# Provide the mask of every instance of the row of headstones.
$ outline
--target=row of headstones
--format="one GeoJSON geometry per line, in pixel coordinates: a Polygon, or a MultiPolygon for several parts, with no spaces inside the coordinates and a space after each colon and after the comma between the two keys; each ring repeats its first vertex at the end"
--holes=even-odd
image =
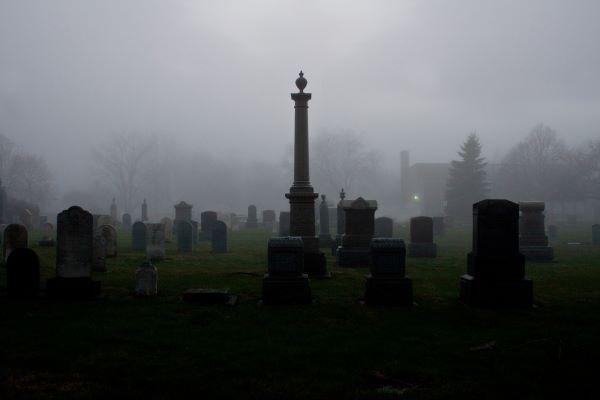
{"type": "MultiPolygon", "coordinates": [[[[533,302],[533,282],[525,277],[525,257],[520,251],[519,222],[519,205],[507,200],[484,200],[473,205],[473,239],[472,250],[467,257],[467,273],[460,278],[460,300],[467,304],[477,306],[531,306],[533,302]]],[[[406,275],[405,261],[406,253],[404,242],[400,239],[386,238],[370,238],[368,254],[370,258],[370,275],[366,277],[364,301],[368,304],[395,305],[412,305],[412,283],[406,275]]],[[[304,255],[302,237],[281,237],[270,239],[268,250],[268,272],[263,281],[263,302],[268,304],[311,303],[312,297],[308,275],[304,274],[304,255]]]]}

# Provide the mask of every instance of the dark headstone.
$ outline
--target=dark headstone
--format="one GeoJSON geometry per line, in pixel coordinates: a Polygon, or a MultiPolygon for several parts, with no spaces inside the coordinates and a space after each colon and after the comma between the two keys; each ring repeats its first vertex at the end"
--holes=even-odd
{"type": "Polygon", "coordinates": [[[468,264],[467,273],[461,277],[460,286],[460,298],[463,303],[475,306],[531,306],[533,301],[533,290],[532,281],[525,277],[525,258],[519,251],[519,208],[518,204],[505,200],[484,200],[473,205],[473,248],[468,257],[468,264]]]}
{"type": "Polygon", "coordinates": [[[554,252],[552,247],[548,246],[548,238],[545,233],[545,217],[544,212],[545,206],[545,202],[522,202],[519,204],[520,210],[519,228],[520,236],[519,241],[521,254],[528,260],[541,262],[554,260],[554,252]]]}
{"type": "Polygon", "coordinates": [[[5,262],[12,251],[18,248],[28,248],[28,231],[24,225],[16,224],[10,224],[4,229],[2,242],[3,244],[3,258],[5,262]]]}
{"type": "Polygon", "coordinates": [[[107,243],[107,239],[102,235],[102,231],[96,228],[94,236],[93,248],[92,263],[92,271],[97,272],[106,272],[106,265],[107,243]]]}
{"type": "Polygon", "coordinates": [[[132,227],[132,218],[130,214],[129,213],[125,213],[122,217],[122,226],[123,230],[127,232],[131,231],[132,227]]]}
{"type": "Polygon", "coordinates": [[[148,234],[146,252],[148,259],[152,261],[156,261],[163,260],[165,256],[165,246],[164,229],[164,225],[160,223],[146,223],[148,234]]]}
{"type": "Polygon", "coordinates": [[[410,242],[408,248],[408,255],[411,257],[425,257],[432,258],[437,256],[437,247],[435,243],[433,243],[433,220],[431,217],[421,216],[419,217],[415,217],[410,219],[410,242]]]}
{"type": "Polygon", "coordinates": [[[372,259],[370,270],[371,274],[367,276],[366,280],[365,303],[369,305],[395,305],[408,306],[413,304],[412,284],[411,280],[405,276],[405,264],[406,252],[404,243],[402,239],[382,238],[374,238],[371,242],[370,250],[372,259]]]}
{"type": "Polygon", "coordinates": [[[136,269],[135,276],[135,292],[136,296],[143,297],[152,297],[157,295],[158,285],[158,273],[156,267],[152,265],[150,261],[145,261],[136,269]]]}
{"type": "Polygon", "coordinates": [[[107,258],[112,258],[117,256],[117,231],[113,226],[109,225],[103,225],[96,229],[100,232],[99,233],[105,240],[106,252],[105,254],[107,258]]]}
{"type": "Polygon", "coordinates": [[[193,228],[191,223],[186,221],[179,221],[176,226],[177,226],[177,244],[178,252],[183,253],[189,253],[193,251],[193,228]]]}
{"type": "Polygon", "coordinates": [[[132,249],[135,251],[145,251],[147,243],[147,228],[145,223],[138,221],[133,224],[131,232],[132,236],[132,249]]]}
{"type": "Polygon", "coordinates": [[[343,205],[345,216],[345,232],[342,236],[341,241],[341,245],[337,250],[337,259],[339,267],[365,267],[369,266],[371,261],[370,252],[370,243],[374,233],[374,214],[377,208],[377,202],[364,200],[360,197],[355,200],[344,200],[343,205]]]}
{"type": "Polygon", "coordinates": [[[213,230],[211,235],[212,247],[212,253],[224,253],[228,251],[227,236],[228,232],[227,231],[227,227],[225,223],[221,221],[215,221],[213,225],[213,230]]]}
{"type": "Polygon", "coordinates": [[[262,216],[263,228],[272,233],[274,231],[275,227],[276,219],[276,215],[274,210],[264,210],[262,214],[262,216]]]}
{"type": "Polygon", "coordinates": [[[374,237],[379,238],[393,238],[393,219],[388,217],[380,217],[375,219],[374,224],[374,237]]]}
{"type": "Polygon", "coordinates": [[[194,220],[190,221],[190,222],[192,226],[192,241],[194,245],[197,245],[199,240],[199,223],[196,221],[194,220]]]}
{"type": "Polygon", "coordinates": [[[307,275],[303,274],[304,264],[304,258],[303,243],[301,237],[280,237],[270,239],[268,246],[268,272],[263,279],[262,300],[264,304],[288,304],[292,303],[309,304],[312,302],[310,283],[307,275]]]}
{"type": "Polygon", "coordinates": [[[217,212],[212,211],[205,211],[201,213],[201,218],[200,225],[201,236],[203,240],[210,240],[214,225],[218,218],[217,212]]]}
{"type": "Polygon", "coordinates": [[[289,236],[290,232],[290,212],[288,211],[285,212],[281,211],[279,217],[279,235],[280,237],[284,237],[289,236]]]}
{"type": "Polygon", "coordinates": [[[189,204],[184,201],[182,201],[174,206],[175,210],[175,224],[179,221],[191,221],[192,217],[192,208],[193,206],[189,204]]]}
{"type": "Polygon", "coordinates": [[[6,273],[7,295],[11,297],[19,298],[36,297],[39,291],[40,283],[40,268],[38,256],[33,250],[26,248],[17,248],[10,252],[6,262],[6,273]]]}
{"type": "Polygon", "coordinates": [[[592,244],[595,245],[600,245],[600,225],[598,224],[594,224],[592,227],[592,244]]]}
{"type": "Polygon", "coordinates": [[[258,227],[257,213],[257,209],[255,205],[250,205],[248,208],[248,213],[245,227],[248,229],[254,229],[258,227]]]}

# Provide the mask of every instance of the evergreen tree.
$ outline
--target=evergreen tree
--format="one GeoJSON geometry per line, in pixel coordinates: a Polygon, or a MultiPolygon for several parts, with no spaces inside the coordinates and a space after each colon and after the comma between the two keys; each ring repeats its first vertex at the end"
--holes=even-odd
{"type": "Polygon", "coordinates": [[[472,205],[486,197],[489,191],[489,184],[486,180],[486,173],[485,169],[486,163],[481,156],[481,145],[476,134],[472,133],[462,145],[458,154],[462,160],[455,160],[451,162],[447,184],[446,193],[446,215],[465,222],[470,220],[472,213],[472,205]]]}

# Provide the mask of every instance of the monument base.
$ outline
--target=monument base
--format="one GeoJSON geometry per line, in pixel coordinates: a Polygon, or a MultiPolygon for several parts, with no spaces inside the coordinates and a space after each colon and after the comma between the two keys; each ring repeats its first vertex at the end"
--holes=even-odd
{"type": "Polygon", "coordinates": [[[542,262],[546,262],[554,260],[554,252],[552,247],[546,246],[520,246],[520,253],[524,255],[527,261],[542,262]]]}
{"type": "Polygon", "coordinates": [[[460,301],[466,305],[478,307],[531,307],[533,304],[533,284],[531,280],[526,278],[518,280],[498,280],[480,279],[468,274],[461,276],[460,285],[460,301]]]}
{"type": "Polygon", "coordinates": [[[369,249],[365,248],[351,249],[340,246],[337,250],[337,262],[339,267],[353,268],[360,267],[369,267],[371,264],[371,257],[369,249]]]}
{"type": "Polygon", "coordinates": [[[41,247],[54,247],[55,243],[56,242],[52,239],[45,239],[38,241],[38,246],[41,247]]]}
{"type": "Polygon", "coordinates": [[[411,257],[433,258],[437,257],[437,245],[434,243],[408,243],[408,256],[411,257]]]}
{"type": "Polygon", "coordinates": [[[412,281],[407,277],[375,277],[371,275],[366,275],[365,304],[370,305],[405,306],[412,306],[413,302],[412,281]]]}
{"type": "Polygon", "coordinates": [[[97,298],[100,293],[101,284],[100,281],[93,281],[90,277],[72,278],[55,277],[47,280],[46,287],[46,297],[53,299],[76,300],[91,300],[97,298]]]}
{"type": "Polygon", "coordinates": [[[304,274],[297,276],[275,276],[268,274],[264,275],[262,289],[262,300],[263,304],[273,305],[286,304],[312,304],[312,297],[310,285],[310,281],[308,275],[304,274]]]}

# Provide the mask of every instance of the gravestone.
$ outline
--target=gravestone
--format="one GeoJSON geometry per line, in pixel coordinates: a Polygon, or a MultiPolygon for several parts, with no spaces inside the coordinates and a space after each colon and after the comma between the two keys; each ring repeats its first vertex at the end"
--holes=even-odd
{"type": "Polygon", "coordinates": [[[135,295],[141,297],[153,297],[157,295],[158,289],[158,273],[156,267],[152,265],[150,261],[145,261],[136,269],[135,274],[135,295]]]}
{"type": "Polygon", "coordinates": [[[132,218],[130,214],[129,213],[125,213],[122,217],[122,226],[123,230],[127,232],[131,231],[132,227],[132,218]]]}
{"type": "Polygon", "coordinates": [[[40,267],[38,255],[33,250],[26,248],[17,248],[10,252],[6,262],[6,288],[8,297],[19,298],[37,297],[40,287],[40,267]]]}
{"type": "Polygon", "coordinates": [[[192,218],[192,210],[193,206],[189,204],[184,201],[180,202],[174,206],[175,210],[175,223],[179,222],[180,221],[185,221],[190,222],[192,218]]]}
{"type": "Polygon", "coordinates": [[[112,220],[110,216],[106,215],[94,215],[95,219],[94,220],[94,229],[104,225],[112,225],[112,220]]]}
{"type": "Polygon", "coordinates": [[[545,206],[545,202],[522,202],[518,204],[520,209],[519,230],[520,236],[519,241],[520,251],[525,257],[528,260],[540,262],[553,260],[554,256],[554,252],[552,247],[548,246],[548,239],[545,233],[545,217],[544,212],[545,206]]]}
{"type": "Polygon", "coordinates": [[[370,273],[366,278],[365,303],[369,305],[390,305],[409,306],[413,304],[412,282],[405,274],[406,270],[405,266],[406,252],[404,241],[400,239],[386,238],[375,238],[371,240],[370,251],[372,259],[370,269],[370,273]]]}
{"type": "Polygon", "coordinates": [[[218,217],[216,212],[212,211],[205,211],[201,213],[200,229],[201,233],[201,240],[210,240],[213,228],[216,221],[218,217]]]}
{"type": "Polygon", "coordinates": [[[473,204],[473,239],[472,250],[468,255],[468,262],[467,273],[460,278],[460,300],[467,305],[486,307],[501,306],[531,306],[533,302],[533,282],[525,277],[525,258],[519,251],[519,208],[518,204],[505,200],[497,200],[489,199],[473,204]]]}
{"type": "Polygon", "coordinates": [[[245,225],[246,229],[254,229],[258,227],[257,213],[257,209],[255,205],[250,205],[248,208],[248,213],[246,223],[245,225]]]}
{"type": "Polygon", "coordinates": [[[600,225],[598,224],[594,224],[592,227],[592,244],[595,245],[600,245],[600,225]]]}
{"type": "Polygon", "coordinates": [[[43,247],[52,247],[55,245],[54,234],[54,227],[51,223],[47,222],[43,224],[42,229],[42,239],[38,241],[38,246],[43,247]]]}
{"type": "Polygon", "coordinates": [[[106,272],[106,263],[107,243],[107,239],[102,235],[102,231],[96,228],[93,241],[92,264],[92,271],[97,272],[106,272]]]}
{"type": "Polygon", "coordinates": [[[343,200],[344,216],[345,222],[344,233],[341,239],[341,245],[337,250],[337,258],[338,266],[343,267],[365,267],[369,266],[371,261],[370,252],[370,245],[374,232],[374,215],[377,208],[377,202],[373,200],[368,201],[360,197],[355,200],[343,200]]]}
{"type": "Polygon", "coordinates": [[[280,237],[284,237],[289,236],[290,232],[290,212],[288,211],[282,211],[279,215],[279,235],[280,237]]]}
{"type": "Polygon", "coordinates": [[[20,223],[30,232],[33,228],[33,213],[28,209],[24,209],[20,211],[19,217],[20,223]]]}
{"type": "Polygon", "coordinates": [[[56,277],[49,279],[46,286],[48,297],[53,298],[78,299],[89,299],[97,297],[100,291],[100,282],[91,280],[91,274],[93,251],[93,239],[94,231],[92,214],[77,206],[73,206],[57,215],[56,277]]]}
{"type": "Polygon", "coordinates": [[[319,206],[319,240],[320,246],[326,247],[330,247],[332,242],[332,237],[330,232],[329,219],[329,209],[328,204],[326,200],[326,195],[322,194],[321,197],[321,202],[319,206]]]}
{"type": "Polygon", "coordinates": [[[192,241],[193,245],[197,245],[199,241],[199,223],[196,221],[194,220],[190,221],[190,222],[192,226],[192,241]]]}
{"type": "Polygon", "coordinates": [[[164,226],[160,223],[146,223],[148,234],[146,252],[148,259],[152,261],[156,261],[163,260],[165,256],[164,226]]]}
{"type": "Polygon", "coordinates": [[[147,228],[144,222],[137,221],[133,224],[131,232],[132,236],[132,249],[135,251],[145,251],[147,244],[147,228]]]}
{"type": "Polygon", "coordinates": [[[228,251],[227,234],[228,236],[227,228],[226,224],[221,221],[215,221],[213,225],[213,230],[211,234],[212,250],[213,253],[225,253],[228,251]]]}
{"type": "Polygon", "coordinates": [[[166,217],[161,220],[161,224],[163,225],[164,229],[164,234],[165,242],[168,243],[172,243],[173,239],[173,235],[174,227],[173,221],[170,218],[166,217]]]}
{"type": "Polygon", "coordinates": [[[433,258],[437,256],[437,247],[435,243],[433,243],[433,221],[431,217],[422,216],[411,218],[410,223],[410,242],[408,246],[408,257],[416,257],[433,258]]]}
{"type": "Polygon", "coordinates": [[[105,256],[108,258],[113,258],[117,256],[117,231],[113,226],[109,225],[103,225],[96,229],[99,233],[105,240],[106,252],[105,256]]]}
{"type": "Polygon", "coordinates": [[[393,238],[393,219],[388,217],[380,217],[375,219],[374,224],[374,237],[379,238],[393,238]]]}
{"type": "Polygon", "coordinates": [[[444,217],[438,216],[432,218],[433,222],[433,232],[434,236],[441,236],[445,235],[445,224],[444,217]]]}
{"type": "Polygon", "coordinates": [[[274,210],[264,210],[262,214],[263,228],[272,233],[274,231],[276,222],[276,214],[274,210]]]}
{"type": "Polygon", "coordinates": [[[28,232],[25,226],[20,224],[10,224],[4,229],[3,236],[3,258],[5,262],[12,251],[18,248],[28,248],[28,232]]]}
{"type": "Polygon", "coordinates": [[[547,234],[549,242],[556,243],[558,240],[558,227],[555,225],[549,225],[547,229],[547,234]]]}
{"type": "Polygon", "coordinates": [[[193,251],[193,228],[191,222],[183,221],[177,222],[177,244],[178,252],[183,253],[189,253],[193,251]]]}
{"type": "Polygon", "coordinates": [[[146,200],[147,199],[144,199],[141,208],[141,221],[144,222],[148,221],[148,206],[146,200]]]}
{"type": "Polygon", "coordinates": [[[118,209],[117,207],[115,198],[113,198],[110,207],[110,209],[111,225],[114,226],[118,223],[118,209]]]}
{"type": "Polygon", "coordinates": [[[263,277],[262,294],[262,302],[265,304],[310,304],[312,300],[311,290],[308,275],[303,274],[304,264],[304,247],[301,237],[280,237],[270,239],[268,245],[268,273],[263,277]]]}

